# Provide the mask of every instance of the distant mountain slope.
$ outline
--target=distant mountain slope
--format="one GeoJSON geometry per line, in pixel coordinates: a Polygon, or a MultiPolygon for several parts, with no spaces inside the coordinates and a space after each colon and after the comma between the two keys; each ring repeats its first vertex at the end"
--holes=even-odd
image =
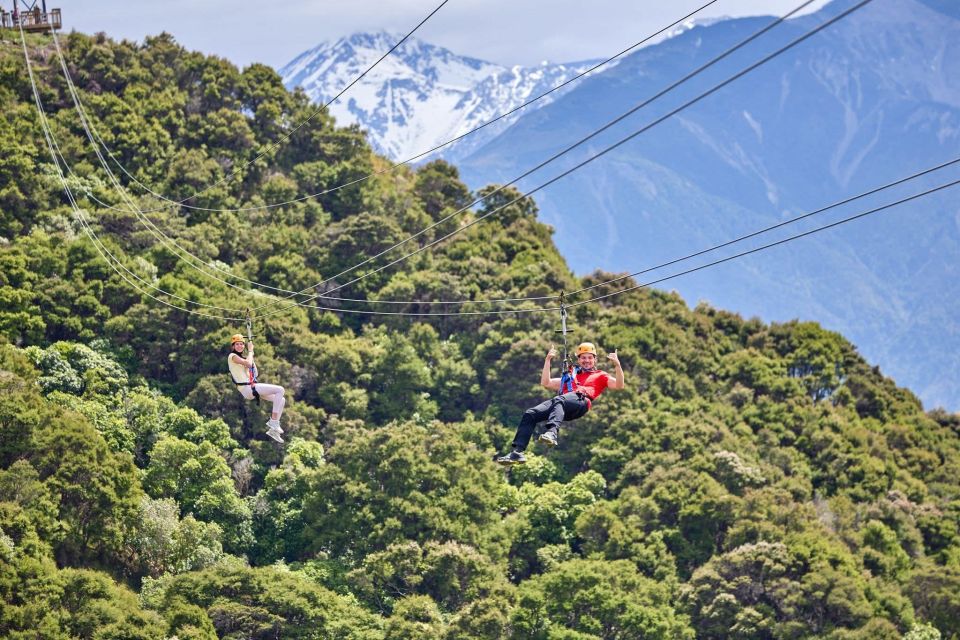
{"type": "MultiPolygon", "coordinates": [[[[956,3],[887,0],[873,3],[744,78],[537,195],[544,219],[557,227],[557,243],[576,271],[637,270],[816,208],[960,155],[960,20],[956,3]]],[[[661,285],[678,289],[691,302],[705,298],[718,305],[769,319],[812,318],[846,334],[890,375],[918,392],[928,406],[960,407],[960,381],[952,374],[960,365],[960,287],[956,266],[960,257],[960,209],[956,192],[945,193],[771,252],[661,285]]],[[[698,28],[630,56],[615,68],[585,81],[558,101],[530,114],[460,163],[463,176],[472,187],[510,179],[652,94],[760,28],[770,17],[726,21],[698,28]]],[[[816,14],[793,20],[646,111],[521,185],[530,187],[652,120],[847,7],[851,2],[835,2],[816,14]]],[[[895,199],[892,195],[857,203],[800,230],[895,199]]],[[[922,183],[929,186],[960,177],[956,167],[922,183]]],[[[895,191],[898,197],[921,190],[920,185],[895,191]]]]}
{"type": "MultiPolygon", "coordinates": [[[[396,160],[407,159],[476,127],[548,90],[590,67],[594,63],[544,64],[533,67],[506,67],[455,54],[446,49],[411,38],[382,62],[330,108],[340,124],[358,124],[366,130],[373,147],[396,160]]],[[[327,102],[402,38],[401,34],[380,33],[359,33],[332,43],[323,43],[303,53],[279,70],[287,88],[302,87],[315,102],[327,102]]],[[[505,128],[521,114],[516,114],[489,127],[458,146],[453,156],[446,150],[445,158],[464,155],[505,128]]],[[[537,103],[540,107],[560,95],[566,88],[537,103]]]]}

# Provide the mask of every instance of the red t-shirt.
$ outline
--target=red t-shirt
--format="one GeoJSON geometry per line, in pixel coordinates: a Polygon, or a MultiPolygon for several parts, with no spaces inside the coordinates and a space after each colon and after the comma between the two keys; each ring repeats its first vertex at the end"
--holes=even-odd
{"type": "Polygon", "coordinates": [[[581,391],[587,395],[589,399],[594,400],[607,388],[609,381],[609,377],[607,373],[596,369],[591,371],[579,371],[575,377],[576,383],[575,391],[581,391]]]}

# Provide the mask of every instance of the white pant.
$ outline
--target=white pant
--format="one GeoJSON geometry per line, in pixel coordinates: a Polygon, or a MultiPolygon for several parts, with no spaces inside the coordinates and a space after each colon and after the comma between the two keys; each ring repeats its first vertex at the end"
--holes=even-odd
{"type": "MultiPolygon", "coordinates": [[[[262,399],[271,401],[272,405],[272,413],[276,414],[277,419],[279,419],[285,405],[284,388],[280,386],[276,385],[261,383],[256,383],[255,388],[262,399]]],[[[237,388],[246,400],[250,400],[254,398],[251,386],[247,385],[237,385],[237,388]]]]}

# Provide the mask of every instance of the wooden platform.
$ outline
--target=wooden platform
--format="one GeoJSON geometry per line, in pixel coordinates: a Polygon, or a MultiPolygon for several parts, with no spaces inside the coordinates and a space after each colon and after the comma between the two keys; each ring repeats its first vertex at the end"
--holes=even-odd
{"type": "Polygon", "coordinates": [[[0,11],[0,27],[8,29],[14,29],[18,30],[22,27],[24,31],[31,32],[46,32],[52,29],[62,29],[61,11],[59,8],[53,9],[47,13],[42,13],[38,8],[31,11],[19,12],[15,20],[12,12],[0,11]]]}

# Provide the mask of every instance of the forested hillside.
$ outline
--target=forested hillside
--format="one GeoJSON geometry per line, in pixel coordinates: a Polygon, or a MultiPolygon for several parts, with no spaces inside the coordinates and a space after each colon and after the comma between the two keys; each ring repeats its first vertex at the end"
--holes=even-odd
{"type": "MultiPolygon", "coordinates": [[[[167,34],[136,44],[74,33],[61,39],[69,70],[96,129],[130,175],[119,174],[148,223],[113,190],[82,129],[50,37],[32,36],[26,43],[53,133],[72,172],[66,178],[91,229],[123,266],[108,265],[69,205],[46,147],[19,41],[0,43],[0,630],[4,638],[537,638],[934,640],[960,637],[960,415],[923,412],[917,399],[862,359],[845,338],[806,321],[770,325],[704,306],[692,310],[675,294],[639,289],[570,310],[575,336],[620,354],[628,389],[606,393],[588,415],[562,431],[558,449],[531,448],[528,464],[505,471],[490,460],[509,440],[522,410],[545,395],[535,383],[559,321],[557,312],[439,316],[360,315],[343,309],[437,313],[435,302],[553,295],[610,278],[574,279],[529,199],[509,206],[431,249],[336,292],[345,298],[414,301],[403,306],[314,300],[341,311],[299,307],[259,319],[254,327],[262,380],[284,384],[290,395],[282,447],[265,437],[266,408],[242,401],[224,368],[230,335],[245,328],[183,301],[244,309],[280,300],[252,292],[251,281],[282,289],[308,289],[452,213],[473,200],[454,167],[440,161],[391,173],[356,128],[340,128],[301,94],[286,92],[276,72],[257,64],[241,71],[224,60],[182,50],[167,34]],[[196,315],[153,300],[128,285],[129,272],[164,290],[163,301],[210,314],[196,315]],[[175,200],[205,190],[187,206],[167,206],[135,184],[134,179],[175,200]],[[378,171],[377,177],[280,207],[256,207],[320,192],[378,171]],[[178,247],[203,260],[195,265],[178,256],[178,247]]],[[[421,246],[516,198],[508,189],[414,240],[421,246]]],[[[607,294],[631,285],[623,280],[592,291],[607,294]]],[[[457,310],[490,311],[498,306],[475,304],[457,310]]]]}

